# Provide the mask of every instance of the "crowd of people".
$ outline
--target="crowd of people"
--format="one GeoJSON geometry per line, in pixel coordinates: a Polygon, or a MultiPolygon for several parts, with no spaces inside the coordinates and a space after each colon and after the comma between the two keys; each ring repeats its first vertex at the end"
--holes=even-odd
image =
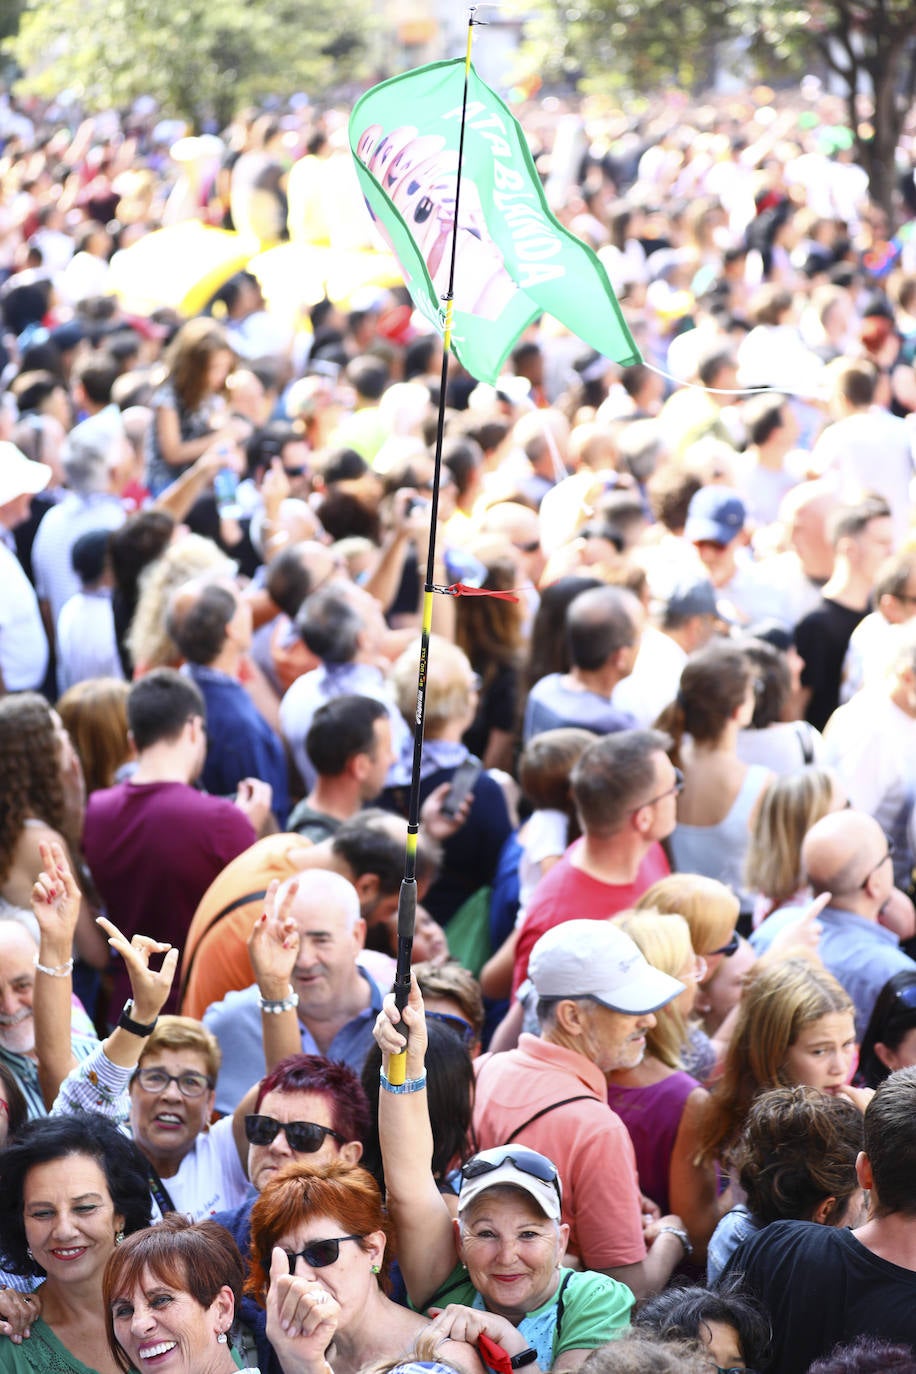
{"type": "MultiPolygon", "coordinates": [[[[916,238],[875,208],[826,96],[813,110],[737,98],[596,128],[532,105],[525,129],[556,214],[599,255],[646,361],[621,368],[543,318],[522,335],[495,386],[466,375],[396,286],[279,307],[246,269],[218,283],[200,312],[132,314],[117,293],[118,257],[150,231],[194,217],[272,242],[331,235],[348,175],[340,118],[303,103],[238,118],[223,140],[186,140],[150,106],[64,128],[51,110],[0,108],[0,1371],[326,1374],[697,1371],[822,1374],[916,1369],[916,527],[916,238]],[[423,699],[412,986],[400,1012],[391,996],[414,764],[426,565],[435,591],[423,699]]],[[[901,179],[901,219],[916,215],[913,173],[901,179]]]]}

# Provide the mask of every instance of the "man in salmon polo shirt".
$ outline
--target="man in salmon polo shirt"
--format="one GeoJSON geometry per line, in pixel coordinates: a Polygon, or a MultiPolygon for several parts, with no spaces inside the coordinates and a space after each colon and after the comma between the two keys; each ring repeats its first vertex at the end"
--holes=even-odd
{"type": "Polygon", "coordinates": [[[556,1163],[563,1186],[563,1221],[570,1225],[569,1253],[578,1257],[584,1269],[599,1270],[628,1285],[638,1298],[660,1290],[691,1248],[682,1220],[672,1214],[644,1224],[635,1153],[625,1125],[608,1105],[606,1075],[614,1070],[635,1067],[644,1057],[647,1031],[656,1024],[654,1013],[683,991],[683,984],[650,966],[629,935],[606,922],[573,919],[543,934],[532,951],[529,973],[538,995],[539,1036],[522,1034],[517,1050],[483,1056],[477,1063],[474,1127],[480,1150],[517,1143],[546,1155],[556,1163]]]}
{"type": "Polygon", "coordinates": [[[513,975],[513,997],[526,976],[530,954],[540,935],[573,917],[602,920],[633,906],[644,891],[671,871],[660,841],[670,835],[676,825],[676,800],[683,780],[666,755],[672,740],[658,730],[627,730],[597,739],[582,753],[571,774],[571,787],[583,835],[537,885],[518,938],[513,975]]]}

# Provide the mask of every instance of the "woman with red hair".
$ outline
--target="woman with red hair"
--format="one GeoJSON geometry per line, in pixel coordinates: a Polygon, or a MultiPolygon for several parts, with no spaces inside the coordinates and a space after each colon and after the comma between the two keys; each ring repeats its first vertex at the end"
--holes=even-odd
{"type": "MultiPolygon", "coordinates": [[[[267,1308],[267,1334],[274,1351],[274,1364],[263,1369],[262,1374],[278,1374],[292,1368],[326,1374],[329,1365],[336,1374],[355,1374],[365,1366],[396,1357],[410,1349],[430,1323],[426,1317],[393,1303],[387,1296],[389,1226],[377,1183],[365,1169],[339,1159],[317,1167],[298,1162],[288,1165],[267,1183],[251,1212],[251,1270],[246,1290],[267,1308]]],[[[468,1374],[482,1374],[476,1350],[463,1342],[444,1340],[436,1356],[468,1374]]]]}

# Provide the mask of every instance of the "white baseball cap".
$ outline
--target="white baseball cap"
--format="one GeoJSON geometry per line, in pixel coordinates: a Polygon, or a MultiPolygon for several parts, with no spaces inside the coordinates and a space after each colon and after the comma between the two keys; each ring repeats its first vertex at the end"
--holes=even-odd
{"type": "Polygon", "coordinates": [[[52,476],[52,469],[48,465],[28,459],[17,446],[9,441],[0,441],[0,506],[6,505],[22,495],[35,495],[47,486],[52,476]]]}
{"type": "Polygon", "coordinates": [[[684,984],[650,965],[633,940],[621,930],[605,920],[580,920],[566,921],[545,933],[534,945],[529,962],[529,976],[540,998],[590,997],[613,1010],[630,1015],[642,1015],[657,1010],[685,990],[684,984]]]}
{"type": "Polygon", "coordinates": [[[553,1162],[539,1153],[519,1144],[510,1144],[478,1152],[466,1162],[461,1171],[462,1177],[458,1202],[459,1213],[465,1210],[473,1200],[489,1189],[499,1185],[515,1187],[527,1193],[547,1216],[556,1221],[560,1221],[562,1193],[558,1172],[553,1162]]]}

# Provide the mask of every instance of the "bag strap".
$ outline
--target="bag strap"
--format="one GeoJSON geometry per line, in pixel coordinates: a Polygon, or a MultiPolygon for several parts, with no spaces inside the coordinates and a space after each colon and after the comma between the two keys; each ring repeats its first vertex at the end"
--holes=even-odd
{"type": "Polygon", "coordinates": [[[212,918],[200,936],[185,967],[183,967],[179,991],[179,1002],[183,1002],[186,992],[189,979],[202,941],[216,926],[220,922],[234,911],[252,902],[264,900],[267,889],[248,893],[223,906],[212,918]]]}
{"type": "Polygon", "coordinates": [[[805,722],[801,722],[796,727],[796,734],[801,746],[803,761],[804,765],[811,765],[814,761],[814,751],[812,738],[809,729],[804,728],[805,722]]]}
{"type": "Polygon", "coordinates": [[[568,1269],[564,1274],[559,1289],[557,1303],[557,1311],[554,1338],[554,1352],[559,1343],[561,1328],[565,1307],[564,1291],[572,1277],[573,1271],[568,1269]]]}
{"type": "Polygon", "coordinates": [[[509,1135],[504,1143],[509,1144],[519,1136],[524,1129],[542,1117],[568,1104],[582,1100],[597,1100],[590,1094],[580,1094],[546,1106],[531,1116],[520,1125],[509,1135]]]}
{"type": "Polygon", "coordinates": [[[177,1211],[172,1198],[154,1166],[148,1162],[150,1193],[158,1206],[163,1217],[169,1213],[177,1211]]]}

